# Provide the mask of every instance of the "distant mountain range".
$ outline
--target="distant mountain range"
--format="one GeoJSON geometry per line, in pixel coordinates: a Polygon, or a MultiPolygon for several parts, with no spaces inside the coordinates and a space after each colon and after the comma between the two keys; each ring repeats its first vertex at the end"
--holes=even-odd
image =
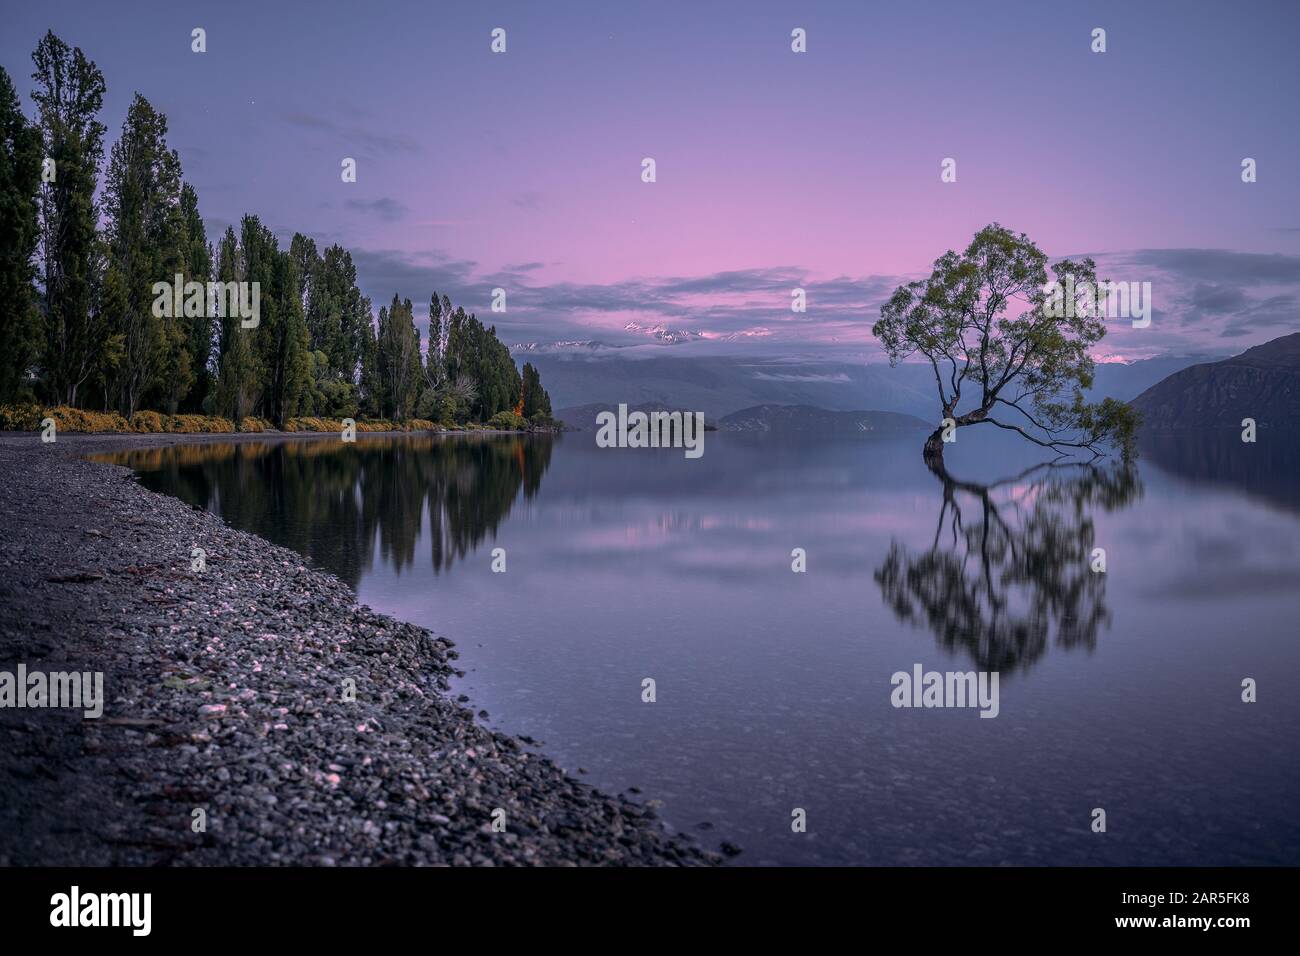
{"type": "MultiPolygon", "coordinates": [[[[731,356],[682,356],[676,347],[664,346],[663,353],[645,357],[644,349],[624,349],[591,342],[515,348],[515,353],[537,367],[555,408],[564,409],[596,404],[606,409],[623,401],[631,406],[654,402],[659,407],[703,411],[710,421],[759,405],[805,405],[833,411],[875,410],[914,416],[928,422],[935,419],[939,411],[932,368],[910,362],[892,368],[886,363],[750,358],[731,356]]],[[[1108,397],[1129,401],[1170,374],[1210,358],[1206,355],[1145,360],[1129,364],[1098,364],[1091,400],[1108,397]]]]}
{"type": "Polygon", "coordinates": [[[571,354],[606,350],[618,347],[595,340],[566,340],[547,343],[530,342],[526,343],[518,343],[509,347],[512,354],[525,356],[525,361],[530,360],[533,355],[546,354],[571,354]]]}
{"type": "MultiPolygon", "coordinates": [[[[733,356],[688,356],[668,346],[671,356],[592,343],[555,343],[555,349],[519,348],[538,368],[560,418],[577,428],[593,428],[596,413],[624,402],[636,410],[701,410],[710,424],[725,430],[831,433],[904,427],[901,421],[880,417],[883,412],[931,423],[939,413],[931,367],[909,362],[896,366],[811,359],[784,360],[733,356]]],[[[1242,418],[1253,417],[1261,427],[1300,427],[1300,333],[1293,333],[1224,360],[1206,356],[1165,357],[1129,363],[1098,363],[1090,401],[1108,397],[1132,403],[1143,415],[1145,428],[1152,430],[1188,428],[1240,428],[1242,418]]]]}
{"type": "Polygon", "coordinates": [[[737,432],[814,435],[887,434],[930,429],[931,425],[916,417],[898,413],[878,411],[834,411],[806,405],[776,405],[764,404],[734,412],[718,421],[719,430],[737,432]]]}
{"type": "MultiPolygon", "coordinates": [[[[553,412],[553,417],[564,423],[566,429],[573,431],[593,431],[597,429],[597,416],[602,412],[608,411],[618,413],[618,403],[605,403],[597,402],[579,406],[561,408],[553,412]]],[[[689,411],[681,407],[671,407],[663,403],[655,402],[628,404],[628,412],[658,412],[689,411]]],[[[717,431],[717,423],[706,416],[705,423],[705,431],[717,431]]]]}
{"type": "MultiPolygon", "coordinates": [[[[629,321],[624,327],[624,332],[644,337],[659,345],[680,345],[704,341],[725,342],[741,342],[765,337],[770,333],[765,329],[755,329],[724,334],[706,333],[683,329],[673,329],[663,325],[643,325],[629,321]]],[[[585,353],[634,349],[646,343],[611,343],[593,339],[589,340],[569,340],[546,343],[540,342],[518,343],[509,347],[512,353],[543,354],[585,353]]]]}
{"type": "MultiPolygon", "coordinates": [[[[718,420],[706,419],[706,430],[784,435],[834,435],[897,434],[931,428],[927,422],[910,415],[878,411],[845,411],[831,410],[805,405],[785,405],[763,404],[736,411],[718,420]]],[[[593,431],[597,429],[596,418],[602,411],[617,411],[617,406],[605,403],[592,403],[586,405],[559,409],[554,414],[571,431],[593,431]]],[[[628,412],[687,411],[655,402],[647,402],[628,406],[628,412]]]]}
{"type": "Polygon", "coordinates": [[[1243,418],[1253,418],[1259,427],[1300,428],[1300,331],[1252,348],[1235,357],[1192,366],[1178,371],[1141,393],[1130,403],[1142,414],[1144,428],[1154,430],[1198,428],[1205,429],[1240,428],[1243,418]]]}

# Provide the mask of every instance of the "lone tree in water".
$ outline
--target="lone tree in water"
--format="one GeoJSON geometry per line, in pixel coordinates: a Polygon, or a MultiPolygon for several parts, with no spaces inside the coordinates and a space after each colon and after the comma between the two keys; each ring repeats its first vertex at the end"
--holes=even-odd
{"type": "Polygon", "coordinates": [[[1097,458],[1103,445],[1118,446],[1126,460],[1131,456],[1138,417],[1125,403],[1110,399],[1088,405],[1082,394],[1093,382],[1094,364],[1088,352],[1104,335],[1104,284],[1098,285],[1093,260],[1063,260],[1050,266],[1057,285],[1049,286],[1047,258],[1031,240],[993,223],[978,232],[962,254],[950,250],[936,261],[930,278],[896,288],[873,329],[893,364],[916,353],[925,357],[932,367],[944,422],[926,440],[923,457],[931,469],[943,474],[943,434],[968,425],[986,424],[1013,431],[1039,445],[1065,454],[1072,450],[1090,450],[1097,458]],[[1060,293],[1063,288],[1073,293],[1068,300],[1060,293]]]}

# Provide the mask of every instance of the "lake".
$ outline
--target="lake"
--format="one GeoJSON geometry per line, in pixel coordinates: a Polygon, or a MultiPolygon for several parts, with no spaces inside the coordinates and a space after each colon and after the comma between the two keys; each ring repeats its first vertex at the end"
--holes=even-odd
{"type": "Polygon", "coordinates": [[[149,488],[179,497],[297,552],[356,587],[360,602],[453,639],[466,675],[453,684],[498,730],[537,738],[541,750],[588,783],[655,803],[672,827],[744,848],[736,864],[1125,865],[1295,864],[1300,861],[1300,640],[1300,510],[1295,443],[1158,439],[1132,468],[1039,467],[1028,443],[963,428],[947,462],[961,482],[944,485],[921,464],[921,436],[794,441],[710,432],[698,461],[670,449],[597,449],[592,431],[549,437],[414,436],[214,443],[119,454],[149,488]],[[993,720],[970,708],[894,708],[891,675],[924,670],[999,672],[999,709],[993,720]],[[1257,681],[1257,703],[1242,702],[1243,679],[1257,681]],[[792,550],[804,549],[806,572],[792,572],[792,550]],[[1094,808],[1106,811],[1106,833],[1093,832],[1094,808]],[[504,549],[505,573],[493,572],[495,548],[504,549]],[[644,679],[654,680],[655,701],[642,701],[644,679]],[[806,833],[791,829],[796,810],[806,815],[806,833]],[[1104,548],[1105,573],[1092,569],[1104,548]]]}

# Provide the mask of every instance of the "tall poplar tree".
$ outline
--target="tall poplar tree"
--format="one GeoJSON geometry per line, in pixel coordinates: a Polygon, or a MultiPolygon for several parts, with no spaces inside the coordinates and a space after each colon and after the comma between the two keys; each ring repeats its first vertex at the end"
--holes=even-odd
{"type": "Polygon", "coordinates": [[[26,376],[41,352],[41,325],[33,285],[35,274],[33,261],[39,234],[37,197],[40,185],[41,133],[22,113],[18,96],[7,72],[0,67],[0,402],[9,402],[26,395],[26,376]]]}
{"type": "Polygon", "coordinates": [[[402,300],[395,294],[390,306],[380,311],[378,339],[379,369],[384,388],[383,408],[385,417],[402,420],[412,417],[423,381],[419,335],[414,323],[412,302],[408,299],[402,300]]]}
{"type": "MultiPolygon", "coordinates": [[[[262,380],[254,345],[255,330],[242,327],[241,317],[228,314],[217,319],[217,374],[212,409],[216,414],[229,418],[238,426],[244,418],[253,415],[261,398],[262,380]]],[[[224,283],[246,281],[247,267],[233,227],[228,227],[217,249],[216,280],[224,283]]]]}
{"type": "Polygon", "coordinates": [[[118,401],[121,412],[129,417],[151,392],[173,413],[194,379],[184,315],[177,315],[177,302],[169,303],[164,315],[155,315],[154,283],[165,282],[171,288],[176,274],[184,274],[184,221],[181,203],[181,170],[178,155],[166,145],[167,119],[137,93],[129,109],[120,137],[111,150],[105,189],[105,206],[110,257],[126,286],[126,308],[117,319],[125,350],[118,378],[118,401]]]}
{"type": "Polygon", "coordinates": [[[70,47],[49,31],[34,51],[34,94],[45,157],[53,163],[54,180],[43,183],[40,206],[41,232],[40,249],[46,333],[43,363],[49,396],[60,402],[76,404],[79,388],[92,373],[103,334],[92,322],[92,293],[96,235],[95,193],[105,128],[97,119],[105,89],[102,73],[81,51],[70,47]]]}
{"type": "Polygon", "coordinates": [[[298,270],[291,250],[281,251],[273,234],[254,216],[245,216],[242,223],[242,241],[246,270],[245,281],[260,283],[260,324],[254,331],[254,348],[264,380],[261,404],[264,415],[279,427],[298,413],[301,400],[309,393],[311,373],[308,333],[303,311],[298,270]]]}
{"type": "MultiPolygon", "coordinates": [[[[212,367],[214,332],[214,318],[206,307],[200,316],[187,316],[185,323],[187,334],[186,346],[191,364],[191,388],[184,404],[187,411],[200,412],[213,386],[213,372],[212,367]]],[[[207,241],[205,225],[198,211],[198,197],[193,187],[186,182],[182,187],[180,202],[182,222],[182,255],[186,278],[205,283],[212,278],[212,251],[207,241]]]]}
{"type": "Polygon", "coordinates": [[[553,415],[549,396],[541,384],[538,370],[530,363],[525,363],[522,374],[522,392],[523,406],[522,413],[524,417],[532,420],[536,418],[541,421],[549,421],[553,415]]]}

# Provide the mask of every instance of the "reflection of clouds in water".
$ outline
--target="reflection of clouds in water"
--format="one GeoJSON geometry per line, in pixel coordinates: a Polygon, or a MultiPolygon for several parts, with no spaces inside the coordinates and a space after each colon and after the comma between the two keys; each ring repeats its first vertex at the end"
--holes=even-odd
{"type": "Polygon", "coordinates": [[[1120,545],[1112,550],[1123,555],[1123,563],[1110,570],[1139,582],[1138,593],[1146,597],[1191,599],[1300,592],[1300,543],[1294,518],[1290,514],[1269,513],[1243,500],[1235,501],[1205,489],[1195,490],[1182,489],[1177,497],[1164,497],[1165,507],[1144,509],[1103,530],[1120,545]],[[1214,507],[1206,507],[1197,499],[1213,497],[1214,507]],[[1195,513],[1195,522],[1186,521],[1186,515],[1195,513]]]}
{"type": "Polygon", "coordinates": [[[1227,597],[1237,597],[1293,594],[1300,593],[1300,568],[1284,569],[1258,567],[1254,568],[1230,568],[1200,569],[1190,572],[1186,571],[1155,586],[1143,589],[1142,594],[1148,597],[1171,598],[1194,600],[1221,599],[1227,597]]]}
{"type": "Polygon", "coordinates": [[[767,519],[744,516],[716,515],[697,515],[686,512],[658,513],[644,518],[625,520],[620,524],[613,518],[609,527],[582,532],[575,536],[578,544],[618,543],[657,542],[678,534],[732,530],[761,531],[771,529],[772,523],[767,519]]]}
{"type": "Polygon", "coordinates": [[[708,497],[679,505],[676,511],[664,512],[651,503],[652,513],[627,515],[637,508],[595,505],[585,513],[602,517],[599,525],[570,525],[575,508],[552,518],[563,538],[552,541],[551,549],[572,558],[632,559],[642,553],[655,554],[656,574],[709,574],[714,580],[731,582],[758,574],[789,571],[791,548],[805,547],[819,574],[860,578],[863,566],[869,563],[891,533],[920,538],[931,521],[931,499],[914,493],[866,494],[857,489],[850,493],[789,499],[787,508],[777,498],[766,515],[752,514],[752,500],[738,499],[735,513],[719,512],[720,501],[708,497]]]}

